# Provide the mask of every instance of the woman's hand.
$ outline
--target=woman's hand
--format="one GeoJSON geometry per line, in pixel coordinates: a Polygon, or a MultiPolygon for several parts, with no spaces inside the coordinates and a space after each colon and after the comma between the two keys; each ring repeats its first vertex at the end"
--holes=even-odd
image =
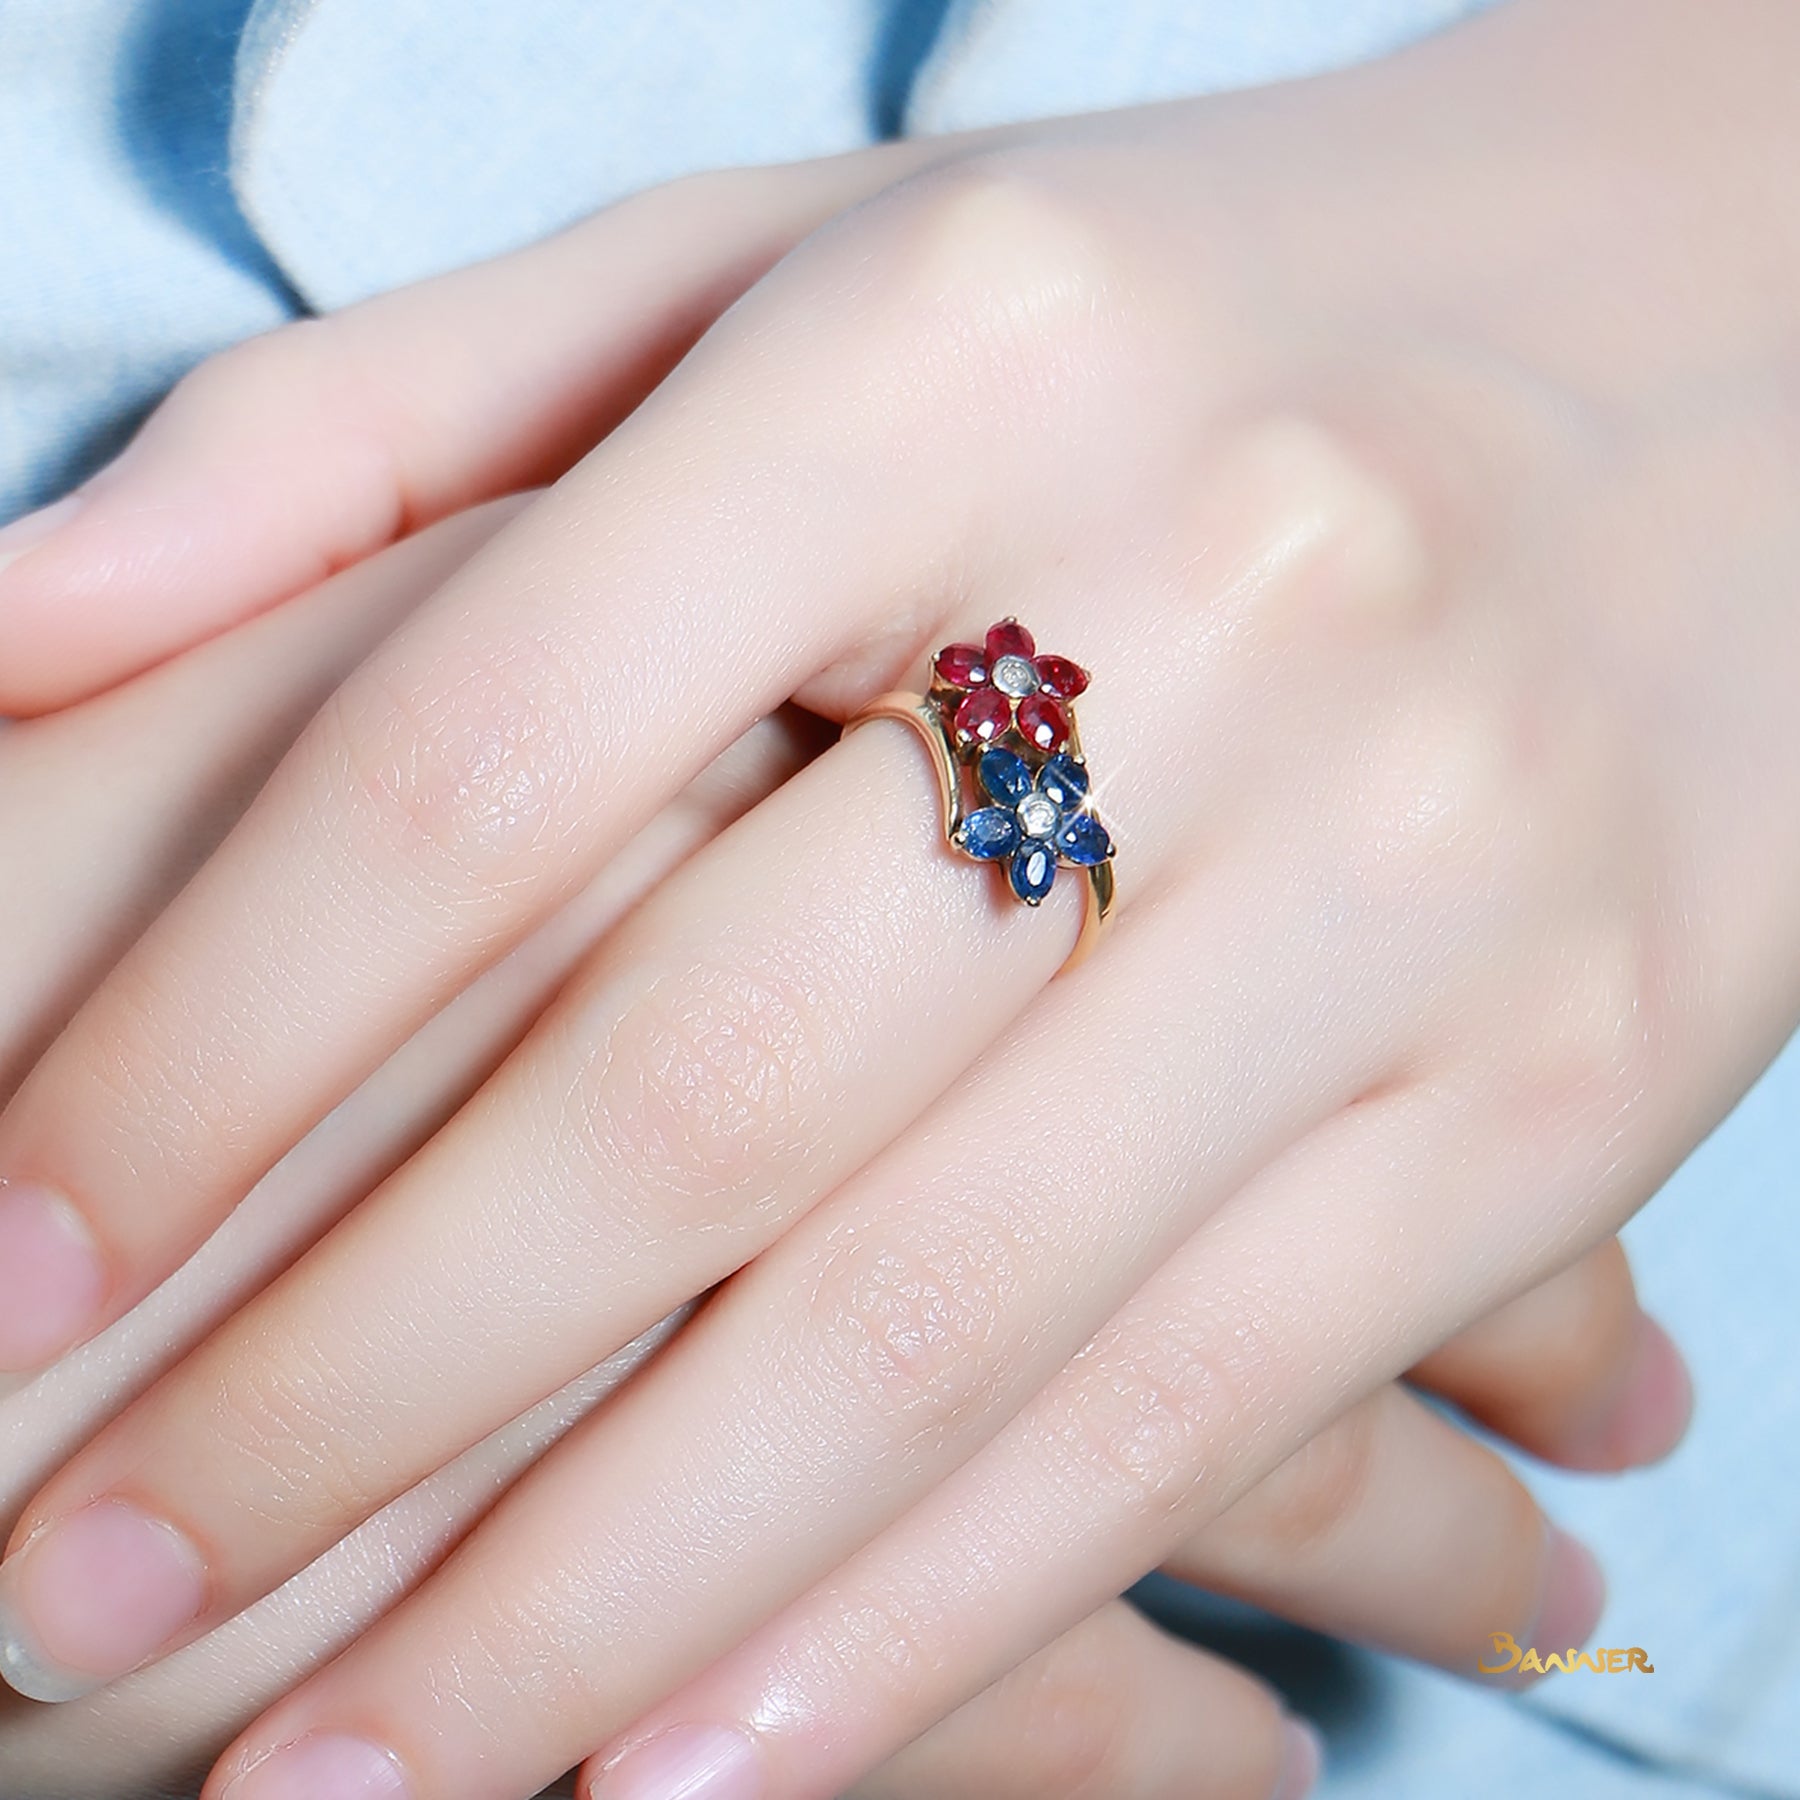
{"type": "MultiPolygon", "coordinates": [[[[318,697],[497,525],[504,507],[441,528],[126,689],[0,739],[0,848],[8,865],[31,861],[34,882],[11,890],[0,954],[0,1064],[22,1071],[30,1046],[76,1008],[103,969],[229,827],[318,697]]],[[[438,1016],[278,1167],[176,1276],[114,1327],[0,1406],[0,1512],[9,1516],[55,1462],[332,1222],[497,1060],[575,957],[658,874],[758,797],[807,753],[802,720],[760,722],[658,819],[602,882],[438,1016]]],[[[1419,1653],[1460,1659],[1480,1605],[1467,1589],[1432,1597],[1412,1548],[1425,1537],[1467,1545],[1509,1585],[1551,1593],[1559,1613],[1540,1620],[1553,1642],[1579,1635],[1596,1597],[1579,1550],[1553,1535],[1498,1460],[1394,1390],[1340,1421],[1171,1558],[1166,1568],[1419,1653]]],[[[263,1601],[175,1655],[81,1703],[0,1708],[0,1787],[27,1800],[159,1800],[279,1694],[417,1582],[511,1479],[679,1327],[679,1313],[389,1506],[263,1601]]],[[[1194,1793],[1198,1766],[1212,1796],[1300,1793],[1317,1753],[1261,1685],[1212,1656],[1173,1641],[1114,1600],[902,1750],[855,1790],[867,1800],[943,1800],[946,1795],[1194,1793]]],[[[1682,1372],[1665,1339],[1638,1311],[1616,1241],[1455,1341],[1414,1374],[1543,1454],[1580,1465],[1645,1460],[1667,1447],[1684,1413],[1682,1372]]]]}
{"type": "Polygon", "coordinates": [[[24,1624],[42,1633],[61,1532],[103,1531],[154,1606],[90,1617],[80,1665],[96,1675],[199,1632],[276,1584],[377,1506],[699,1290],[730,1277],[668,1353],[547,1457],[435,1579],[246,1736],[219,1773],[259,1800],[321,1742],[377,1745],[370,1768],[427,1800],[517,1791],[648,1716],[747,1729],[773,1792],[831,1793],[1154,1564],[1306,1439],[1454,1330],[1612,1233],[1764,1062],[1795,1020],[1800,855],[1765,815],[1800,772],[1791,383],[1800,253],[1756,183],[1791,155],[1792,12],[1743,0],[1726,30],[1682,7],[1521,4],[1377,68],[1268,94],[1034,128],[886,188],[780,262],[594,454],[462,571],[342,689],[232,837],[57,1042],[0,1121],[14,1232],[46,1272],[12,1350],[47,1356],[146,1292],[285,1149],[434,1009],[603,865],[617,844],[744,725],[788,695],[837,717],[1008,610],[1097,673],[1082,720],[1120,852],[1121,921],[1101,956],[1043,992],[1075,933],[1069,885],[1033,915],[987,897],[938,841],[915,747],[873,728],[828,751],[664,882],[467,1108],[326,1240],[33,1500],[8,1578],[24,1624]]]}

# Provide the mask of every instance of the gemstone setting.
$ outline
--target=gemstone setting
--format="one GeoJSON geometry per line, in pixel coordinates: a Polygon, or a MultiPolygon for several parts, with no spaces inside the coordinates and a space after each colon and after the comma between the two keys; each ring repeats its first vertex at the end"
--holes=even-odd
{"type": "Polygon", "coordinates": [[[1059,867],[1077,867],[1091,874],[1114,856],[1113,840],[1091,805],[1089,772],[1079,746],[1071,702],[1089,686],[1088,672],[1068,658],[1038,653],[1032,633],[1010,616],[991,626],[980,643],[965,640],[940,647],[932,661],[931,705],[944,731],[960,781],[971,778],[986,804],[953,808],[952,845],[973,860],[1005,865],[1010,888],[1021,902],[1036,907],[1052,892],[1059,867]]]}
{"type": "Polygon", "coordinates": [[[1036,839],[1050,838],[1057,834],[1063,823],[1061,809],[1044,793],[1033,791],[1019,803],[1016,813],[1019,826],[1026,837],[1036,839]]]}
{"type": "Polygon", "coordinates": [[[1009,654],[997,660],[989,672],[989,679],[994,687],[1011,698],[1018,699],[1036,692],[1040,685],[1037,671],[1031,662],[1023,657],[1009,654]]]}

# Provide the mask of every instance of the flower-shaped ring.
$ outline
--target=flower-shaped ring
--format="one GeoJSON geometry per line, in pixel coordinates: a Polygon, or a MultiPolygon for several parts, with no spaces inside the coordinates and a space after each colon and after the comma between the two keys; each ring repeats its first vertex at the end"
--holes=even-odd
{"type": "Polygon", "coordinates": [[[876,696],[845,722],[845,732],[877,716],[898,719],[912,727],[929,749],[942,793],[944,838],[954,849],[974,860],[1002,865],[1016,899],[1035,907],[1051,892],[1058,868],[1078,868],[1087,877],[1081,934],[1064,967],[1072,966],[1091,950],[1112,907],[1114,840],[1094,809],[1072,701],[1088,688],[1088,672],[1065,657],[1038,654],[1031,634],[1010,616],[990,628],[983,644],[953,643],[936,652],[929,692],[894,691],[876,696]]]}

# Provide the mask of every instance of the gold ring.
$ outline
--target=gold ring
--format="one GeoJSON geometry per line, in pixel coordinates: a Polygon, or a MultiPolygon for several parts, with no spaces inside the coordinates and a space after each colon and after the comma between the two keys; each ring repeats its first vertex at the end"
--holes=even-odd
{"type": "Polygon", "coordinates": [[[1079,868],[1086,877],[1083,921],[1076,944],[1061,968],[1066,971],[1090,953],[1110,913],[1115,891],[1113,839],[1094,809],[1073,703],[1088,685],[1088,672],[1066,658],[1037,653],[1031,633],[1010,615],[990,628],[983,644],[953,643],[935,653],[929,690],[922,695],[898,689],[875,696],[844,722],[844,734],[874,718],[895,718],[911,727],[926,746],[939,782],[944,840],[967,858],[1003,866],[1015,898],[1035,908],[1051,890],[1059,867],[1079,868]],[[984,803],[967,804],[971,791],[984,803]]]}

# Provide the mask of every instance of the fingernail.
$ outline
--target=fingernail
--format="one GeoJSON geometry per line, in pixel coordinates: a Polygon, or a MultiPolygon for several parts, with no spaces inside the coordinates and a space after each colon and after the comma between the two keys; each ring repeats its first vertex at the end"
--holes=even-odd
{"type": "Polygon", "coordinates": [[[0,1183],[0,1372],[24,1373],[44,1365],[80,1339],[87,1331],[104,1297],[106,1278],[97,1247],[80,1217],[62,1196],[35,1184],[0,1183]]]}
{"type": "Polygon", "coordinates": [[[1683,1438],[1693,1413],[1693,1385],[1684,1359],[1670,1335],[1653,1319],[1641,1315],[1637,1343],[1620,1408],[1608,1436],[1606,1462],[1619,1467],[1640,1467],[1666,1457],[1683,1438]]]}
{"type": "Polygon", "coordinates": [[[405,1800],[412,1789],[394,1756],[367,1740],[342,1734],[314,1734],[280,1748],[228,1783],[221,1800],[405,1800]]]}
{"type": "Polygon", "coordinates": [[[1606,1595],[1604,1575],[1596,1558],[1583,1542],[1552,1525],[1544,1588],[1536,1620],[1524,1642],[1544,1655],[1580,1647],[1594,1634],[1604,1607],[1606,1595]]]}
{"type": "Polygon", "coordinates": [[[54,534],[81,508],[84,496],[71,494],[56,502],[25,515],[0,528],[0,571],[54,534]]]}
{"type": "Polygon", "coordinates": [[[1291,1716],[1283,1722],[1283,1756],[1278,1780],[1270,1800],[1302,1800],[1313,1791],[1323,1765],[1323,1741],[1318,1732],[1306,1721],[1291,1716]]]}
{"type": "Polygon", "coordinates": [[[589,1789],[589,1800],[759,1800],[766,1790],[760,1750],[748,1736],[735,1729],[706,1725],[686,1725],[669,1728],[627,1751],[622,1758],[605,1768],[589,1789]]]}
{"type": "Polygon", "coordinates": [[[10,1685],[29,1698],[52,1701],[73,1699],[135,1668],[199,1614],[204,1603],[204,1571],[198,1554],[175,1529],[123,1500],[103,1500],[79,1509],[33,1538],[0,1569],[0,1670],[10,1685]]]}

